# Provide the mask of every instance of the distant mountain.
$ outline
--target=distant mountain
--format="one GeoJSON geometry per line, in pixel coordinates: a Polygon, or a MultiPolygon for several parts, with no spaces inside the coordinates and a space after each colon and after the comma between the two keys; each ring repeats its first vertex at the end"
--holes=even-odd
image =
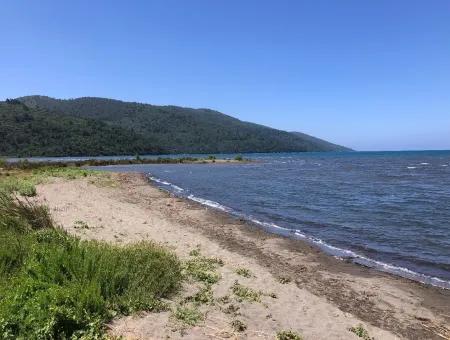
{"type": "Polygon", "coordinates": [[[67,156],[102,155],[146,153],[156,153],[160,152],[153,140],[140,136],[125,128],[111,126],[99,120],[73,117],[53,112],[40,108],[30,108],[20,103],[10,103],[0,102],[0,155],[9,156],[67,156]]]}
{"type": "Polygon", "coordinates": [[[293,134],[301,138],[306,141],[313,143],[318,146],[321,146],[323,149],[333,151],[353,151],[352,149],[332,143],[316,137],[311,136],[307,134],[300,132],[290,132],[293,134]]]}
{"type": "Polygon", "coordinates": [[[2,122],[0,129],[0,154],[29,156],[44,155],[48,156],[133,154],[138,153],[215,153],[333,151],[339,151],[347,149],[310,136],[278,130],[256,124],[245,122],[219,112],[207,109],[196,109],[173,106],[158,106],[101,98],[88,97],[64,100],[41,96],[27,96],[0,103],[0,118],[2,122]]]}

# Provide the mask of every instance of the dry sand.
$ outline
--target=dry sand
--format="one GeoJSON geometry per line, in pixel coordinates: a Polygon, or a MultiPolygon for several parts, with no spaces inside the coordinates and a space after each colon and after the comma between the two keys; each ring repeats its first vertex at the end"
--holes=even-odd
{"type": "MultiPolygon", "coordinates": [[[[190,201],[175,197],[150,184],[142,174],[111,174],[113,180],[96,182],[90,178],[71,180],[56,179],[38,187],[38,196],[48,204],[56,221],[67,230],[84,238],[104,240],[119,243],[152,240],[170,247],[183,259],[188,258],[190,251],[198,247],[203,255],[222,259],[225,264],[219,270],[222,279],[213,286],[214,297],[233,296],[229,289],[235,281],[264,293],[261,302],[239,302],[234,299],[227,304],[217,302],[200,308],[206,315],[205,321],[194,327],[180,328],[169,312],[147,313],[115,320],[110,326],[111,333],[130,339],[207,339],[224,338],[247,339],[274,339],[278,331],[292,329],[301,334],[304,339],[360,339],[347,329],[361,323],[375,339],[450,339],[450,291],[428,286],[335,259],[302,242],[267,233],[245,222],[190,201]],[[235,332],[229,323],[237,318],[248,326],[244,332],[235,332]],[[249,279],[235,273],[238,267],[248,268],[253,275],[249,279]],[[90,229],[77,228],[77,221],[86,222],[90,229]],[[238,310],[233,313],[226,313],[230,303],[238,310]],[[289,278],[292,282],[280,283],[280,278],[289,278]],[[269,297],[274,292],[276,297],[269,297]]],[[[196,289],[194,283],[185,283],[180,296],[174,298],[173,305],[196,289]]]]}

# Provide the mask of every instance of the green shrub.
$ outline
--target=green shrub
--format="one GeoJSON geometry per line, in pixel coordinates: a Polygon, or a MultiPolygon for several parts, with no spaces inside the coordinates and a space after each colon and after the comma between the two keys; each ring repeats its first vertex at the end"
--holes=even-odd
{"type": "Polygon", "coordinates": [[[204,320],[204,316],[198,309],[185,306],[178,306],[174,314],[175,318],[187,325],[193,326],[197,324],[201,321],[204,320]]]}
{"type": "Polygon", "coordinates": [[[194,279],[194,280],[202,282],[206,284],[213,284],[217,283],[220,279],[220,274],[216,272],[218,266],[223,266],[223,261],[219,259],[213,258],[208,258],[197,255],[195,257],[187,261],[186,262],[184,267],[186,275],[194,279]]]}
{"type": "Polygon", "coordinates": [[[243,159],[242,155],[238,155],[236,156],[235,156],[234,160],[239,161],[243,161],[243,159]]]}
{"type": "Polygon", "coordinates": [[[250,270],[246,268],[240,267],[241,268],[237,268],[236,271],[237,274],[244,277],[249,278],[253,275],[252,274],[250,270]]]}
{"type": "Polygon", "coordinates": [[[8,176],[7,178],[3,178],[0,182],[0,190],[8,192],[15,192],[23,196],[32,197],[36,195],[36,188],[34,182],[28,179],[17,178],[12,176],[8,176]]]}
{"type": "Polygon", "coordinates": [[[242,285],[237,282],[239,281],[235,281],[232,287],[231,286],[232,291],[238,298],[241,301],[245,300],[251,302],[261,302],[261,297],[262,293],[254,290],[251,288],[242,285]]]}
{"type": "Polygon", "coordinates": [[[359,324],[359,325],[352,327],[349,330],[364,340],[373,340],[374,338],[369,335],[368,331],[364,328],[362,324],[359,324]]]}
{"type": "Polygon", "coordinates": [[[302,340],[302,337],[297,333],[291,330],[287,330],[289,331],[281,331],[277,333],[277,335],[276,339],[279,340],[302,340]]]}
{"type": "Polygon", "coordinates": [[[214,298],[213,293],[211,289],[211,285],[205,285],[205,287],[201,288],[196,294],[187,298],[186,301],[188,302],[192,301],[193,302],[197,305],[207,304],[211,304],[214,302],[214,298]]]}
{"type": "Polygon", "coordinates": [[[37,204],[26,199],[20,199],[9,193],[4,191],[0,191],[0,230],[14,229],[16,231],[25,232],[23,231],[35,230],[53,227],[53,222],[47,207],[37,204]]]}
{"type": "Polygon", "coordinates": [[[165,307],[161,300],[177,290],[181,279],[181,265],[175,255],[154,244],[145,242],[121,247],[94,241],[84,241],[52,226],[51,219],[46,208],[2,193],[0,197],[0,264],[0,338],[5,339],[25,338],[30,339],[44,339],[93,338],[100,337],[104,332],[104,323],[118,314],[127,314],[141,310],[159,310],[165,307]]]}

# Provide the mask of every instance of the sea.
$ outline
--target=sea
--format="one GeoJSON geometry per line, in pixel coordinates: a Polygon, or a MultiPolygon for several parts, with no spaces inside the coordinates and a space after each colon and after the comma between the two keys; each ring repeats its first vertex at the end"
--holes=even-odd
{"type": "MultiPolygon", "coordinates": [[[[253,162],[238,164],[166,164],[111,166],[102,168],[117,171],[137,171],[146,174],[150,180],[160,187],[175,194],[250,221],[270,232],[277,233],[311,243],[330,255],[414,280],[444,288],[450,289],[450,151],[412,151],[408,152],[362,152],[243,154],[253,162]]],[[[221,158],[235,155],[216,155],[221,158]]]]}

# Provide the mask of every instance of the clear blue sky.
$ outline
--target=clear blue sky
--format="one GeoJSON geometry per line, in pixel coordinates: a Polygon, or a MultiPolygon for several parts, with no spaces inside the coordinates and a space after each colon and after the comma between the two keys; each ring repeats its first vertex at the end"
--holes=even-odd
{"type": "Polygon", "coordinates": [[[233,0],[89,1],[38,1],[4,0],[1,4],[0,35],[0,99],[35,94],[64,98],[84,96],[97,96],[149,103],[213,108],[242,119],[282,129],[301,131],[361,150],[430,149],[450,149],[450,0],[383,0],[369,1],[355,0],[261,1],[233,0]]]}

